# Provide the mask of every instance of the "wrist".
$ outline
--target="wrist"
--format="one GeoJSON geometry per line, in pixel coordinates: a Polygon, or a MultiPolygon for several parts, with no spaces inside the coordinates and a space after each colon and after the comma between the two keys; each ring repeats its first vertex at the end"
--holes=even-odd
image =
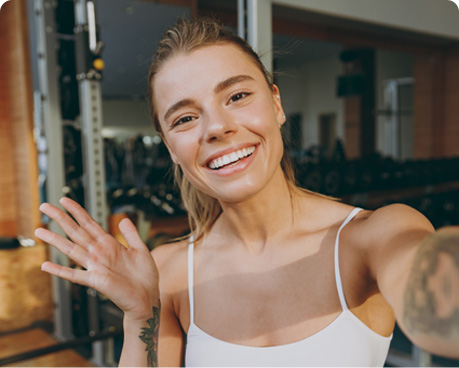
{"type": "Polygon", "coordinates": [[[160,299],[155,299],[157,300],[144,307],[136,309],[138,310],[128,312],[124,312],[123,322],[124,328],[128,328],[134,326],[143,326],[148,324],[148,320],[152,318],[155,313],[159,314],[160,306],[160,299]]]}

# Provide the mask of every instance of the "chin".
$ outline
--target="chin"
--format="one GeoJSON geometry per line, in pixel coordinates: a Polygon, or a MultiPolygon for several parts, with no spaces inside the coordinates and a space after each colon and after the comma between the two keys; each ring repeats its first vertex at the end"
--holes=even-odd
{"type": "MultiPolygon", "coordinates": [[[[188,179],[192,185],[200,191],[219,201],[221,203],[235,204],[250,200],[262,193],[267,186],[274,181],[278,171],[271,172],[270,170],[253,170],[242,175],[237,175],[232,179],[228,177],[224,178],[198,178],[190,175],[188,179]]],[[[283,178],[284,176],[279,164],[278,169],[283,178]]]]}
{"type": "Polygon", "coordinates": [[[241,185],[241,183],[237,183],[237,185],[226,185],[222,186],[216,190],[213,190],[208,194],[222,203],[235,204],[250,200],[256,196],[262,190],[262,186],[256,183],[245,183],[241,185]]]}

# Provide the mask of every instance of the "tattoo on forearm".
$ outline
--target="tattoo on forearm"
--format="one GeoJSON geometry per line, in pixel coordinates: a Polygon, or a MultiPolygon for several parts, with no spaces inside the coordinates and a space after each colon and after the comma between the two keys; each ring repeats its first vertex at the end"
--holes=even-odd
{"type": "Polygon", "coordinates": [[[452,233],[443,233],[439,232],[429,236],[422,243],[415,258],[405,293],[404,308],[404,314],[403,318],[410,333],[422,333],[435,334],[447,338],[454,336],[459,336],[459,235],[452,233]]]}
{"type": "Polygon", "coordinates": [[[147,320],[149,327],[143,328],[140,336],[139,337],[143,342],[147,344],[146,350],[147,352],[147,363],[149,367],[158,367],[158,339],[159,335],[160,313],[161,305],[158,299],[158,306],[152,307],[153,317],[147,320]]]}

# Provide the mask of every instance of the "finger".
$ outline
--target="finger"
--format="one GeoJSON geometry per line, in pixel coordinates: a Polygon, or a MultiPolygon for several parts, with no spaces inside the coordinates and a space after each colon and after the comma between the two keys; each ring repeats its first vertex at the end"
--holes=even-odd
{"type": "Polygon", "coordinates": [[[95,240],[91,236],[68,216],[65,212],[58,208],[48,203],[43,203],[39,208],[41,212],[45,214],[58,223],[58,224],[64,231],[74,242],[87,249],[89,244],[95,240]]]}
{"type": "Polygon", "coordinates": [[[146,247],[139,234],[136,227],[135,226],[128,218],[124,218],[119,224],[119,228],[123,236],[126,240],[131,248],[142,249],[146,247]]]}
{"type": "Polygon", "coordinates": [[[91,287],[89,280],[90,280],[88,271],[85,271],[62,266],[48,261],[47,261],[42,264],[41,269],[46,272],[66,280],[79,284],[91,287]]]}
{"type": "Polygon", "coordinates": [[[89,215],[85,209],[76,202],[67,197],[62,197],[60,202],[63,206],[76,220],[81,227],[86,230],[87,233],[96,240],[101,241],[105,239],[107,235],[107,232],[89,215]]]}
{"type": "Polygon", "coordinates": [[[42,228],[38,228],[35,232],[35,236],[47,243],[53,245],[57,249],[70,258],[82,266],[87,268],[87,264],[88,254],[86,250],[80,246],[71,242],[65,238],[46,229],[42,228]]]}

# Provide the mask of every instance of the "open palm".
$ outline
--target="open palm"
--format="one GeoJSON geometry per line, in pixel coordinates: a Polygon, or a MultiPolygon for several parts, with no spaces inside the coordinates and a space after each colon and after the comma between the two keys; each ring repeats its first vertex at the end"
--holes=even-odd
{"type": "Polygon", "coordinates": [[[121,232],[129,244],[129,248],[125,247],[104,230],[80,205],[68,198],[63,198],[60,202],[65,209],[73,216],[76,222],[62,210],[48,203],[42,204],[40,210],[58,223],[71,240],[65,238],[46,229],[40,228],[36,230],[35,236],[52,245],[84,268],[83,270],[66,267],[49,262],[45,262],[42,266],[43,270],[64,279],[93,288],[104,294],[126,313],[140,319],[151,315],[151,307],[156,304],[159,296],[158,287],[158,272],[154,261],[146,246],[142,241],[135,227],[130,220],[126,219],[119,224],[121,232]]]}

